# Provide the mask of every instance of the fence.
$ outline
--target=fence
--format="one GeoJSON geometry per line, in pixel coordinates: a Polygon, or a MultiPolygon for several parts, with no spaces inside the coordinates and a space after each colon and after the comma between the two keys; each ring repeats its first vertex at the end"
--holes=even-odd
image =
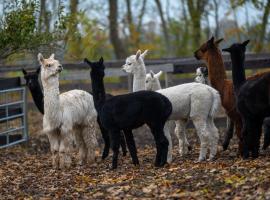
{"type": "MultiPolygon", "coordinates": [[[[187,57],[185,58],[167,58],[161,59],[145,60],[146,67],[148,71],[152,69],[155,73],[161,70],[165,73],[163,84],[164,87],[167,87],[176,84],[187,82],[192,82],[194,79],[194,77],[190,78],[182,78],[176,81],[172,81],[173,75],[178,74],[195,73],[197,67],[201,66],[205,66],[204,62],[199,61],[192,57],[187,57]]],[[[85,63],[81,62],[77,62],[75,63],[62,63],[65,70],[61,74],[60,79],[63,81],[70,81],[68,89],[78,88],[79,89],[90,90],[90,85],[89,67],[85,63]],[[86,81],[87,82],[81,83],[76,83],[76,81],[86,81]]],[[[107,77],[123,77],[117,86],[118,88],[120,83],[122,88],[127,88],[131,91],[132,82],[132,78],[127,74],[121,70],[121,66],[125,63],[125,60],[115,60],[113,61],[106,61],[105,64],[106,68],[105,72],[107,77]]],[[[248,53],[246,55],[245,68],[252,70],[270,68],[270,54],[267,53],[263,54],[256,54],[248,53]]],[[[36,69],[37,65],[27,65],[23,65],[9,66],[0,66],[0,76],[8,72],[12,72],[19,71],[23,68],[27,70],[32,70],[36,69]]],[[[223,57],[226,70],[231,70],[231,62],[230,58],[228,54],[224,54],[223,57]]],[[[218,120],[223,127],[225,125],[224,120],[218,120]]],[[[110,87],[109,83],[106,84],[106,89],[110,87]]]]}
{"type": "Polygon", "coordinates": [[[0,79],[0,148],[6,147],[12,145],[26,141],[28,137],[27,118],[27,107],[26,88],[21,86],[19,76],[14,78],[10,78],[0,79]]]}

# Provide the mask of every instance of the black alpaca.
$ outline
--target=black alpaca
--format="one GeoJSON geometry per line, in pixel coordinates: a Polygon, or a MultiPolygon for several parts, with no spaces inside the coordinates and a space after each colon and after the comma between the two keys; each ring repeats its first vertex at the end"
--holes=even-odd
{"type": "MultiPolygon", "coordinates": [[[[270,116],[270,73],[265,74],[261,77],[254,80],[246,80],[245,75],[244,65],[246,45],[247,45],[249,41],[246,41],[241,44],[234,44],[230,47],[222,50],[231,53],[234,90],[236,95],[237,105],[238,110],[241,115],[242,120],[243,124],[242,134],[243,140],[243,158],[249,158],[249,152],[251,152],[253,158],[257,158],[259,154],[260,138],[262,130],[262,125],[265,118],[270,116]]],[[[267,132],[266,134],[264,147],[266,148],[269,143],[269,138],[267,132]]],[[[266,122],[267,125],[267,119],[266,122]]]]}
{"type": "MultiPolygon", "coordinates": [[[[38,79],[40,71],[40,66],[36,71],[32,71],[28,72],[24,69],[22,69],[23,74],[26,81],[26,84],[30,91],[35,104],[42,115],[43,113],[44,115],[44,108],[43,93],[40,83],[38,79]]],[[[98,117],[97,121],[100,126],[102,135],[104,142],[105,143],[103,152],[102,159],[105,159],[108,155],[109,154],[110,142],[108,134],[106,130],[100,125],[100,121],[98,117]]],[[[127,152],[126,146],[125,139],[123,134],[121,134],[121,146],[123,154],[123,156],[125,156],[127,152]]],[[[112,97],[112,95],[110,94],[106,94],[106,99],[108,99],[112,97]]],[[[91,91],[90,94],[92,94],[91,91]]]]}
{"type": "Polygon", "coordinates": [[[132,132],[132,130],[146,124],[149,126],[156,142],[157,153],[156,155],[155,166],[164,166],[167,160],[168,146],[168,141],[165,136],[163,129],[166,122],[172,111],[172,106],[169,100],[164,96],[158,93],[150,91],[141,91],[128,94],[115,96],[108,100],[105,100],[105,92],[103,79],[105,67],[103,63],[103,57],[97,62],[91,62],[87,59],[84,60],[91,68],[90,76],[92,81],[92,87],[94,100],[94,104],[100,118],[100,120],[104,128],[109,131],[110,138],[112,143],[113,154],[112,167],[113,169],[117,168],[117,160],[119,151],[120,131],[123,130],[126,137],[126,142],[132,158],[133,164],[137,165],[139,162],[137,156],[137,152],[132,132]]]}
{"type": "Polygon", "coordinates": [[[26,84],[30,91],[33,99],[36,106],[42,115],[43,113],[44,115],[44,105],[43,96],[43,92],[42,90],[38,79],[40,71],[40,67],[35,71],[28,72],[24,69],[22,69],[22,71],[24,75],[25,81],[26,79],[26,84]]]}

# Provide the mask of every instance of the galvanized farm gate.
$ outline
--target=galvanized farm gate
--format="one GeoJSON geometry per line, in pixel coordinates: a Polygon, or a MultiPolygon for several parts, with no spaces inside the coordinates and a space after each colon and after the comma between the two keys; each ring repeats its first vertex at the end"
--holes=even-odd
{"type": "Polygon", "coordinates": [[[26,87],[21,85],[20,77],[16,77],[14,78],[0,78],[0,148],[2,148],[20,143],[28,140],[27,114],[27,94],[26,87]]]}

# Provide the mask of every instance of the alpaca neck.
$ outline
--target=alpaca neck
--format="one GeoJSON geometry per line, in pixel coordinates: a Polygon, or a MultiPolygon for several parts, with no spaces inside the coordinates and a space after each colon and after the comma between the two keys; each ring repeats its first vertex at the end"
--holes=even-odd
{"type": "Polygon", "coordinates": [[[134,72],[133,83],[133,92],[144,90],[146,90],[145,82],[146,80],[146,72],[144,64],[140,64],[142,65],[141,70],[135,73],[134,72]]]}
{"type": "Polygon", "coordinates": [[[244,56],[240,53],[233,53],[232,55],[231,53],[232,69],[232,74],[234,89],[235,92],[239,92],[238,91],[241,86],[246,80],[244,65],[245,56],[244,56]]]}
{"type": "Polygon", "coordinates": [[[59,84],[58,80],[51,84],[45,83],[43,84],[44,88],[44,115],[46,118],[50,123],[52,127],[50,128],[58,128],[61,124],[61,118],[60,120],[61,115],[61,111],[59,95],[60,94],[59,89],[59,84]]]}
{"type": "Polygon", "coordinates": [[[222,56],[218,48],[214,50],[211,51],[213,52],[209,52],[207,63],[208,71],[209,74],[208,74],[211,86],[218,90],[221,94],[223,94],[224,80],[227,78],[226,75],[225,67],[223,61],[222,56]]]}
{"type": "Polygon", "coordinates": [[[39,83],[37,83],[35,88],[29,88],[30,91],[33,99],[36,106],[40,112],[40,113],[44,114],[44,105],[43,92],[39,83]]]}
{"type": "Polygon", "coordinates": [[[91,75],[92,83],[92,88],[94,104],[96,111],[97,109],[98,115],[101,111],[101,109],[105,102],[105,90],[103,78],[99,77],[92,77],[91,75]]]}

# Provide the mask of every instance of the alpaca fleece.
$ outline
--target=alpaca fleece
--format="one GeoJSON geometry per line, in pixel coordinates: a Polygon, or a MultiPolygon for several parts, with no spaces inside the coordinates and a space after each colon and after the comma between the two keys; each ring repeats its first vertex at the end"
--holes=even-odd
{"type": "Polygon", "coordinates": [[[41,65],[41,79],[44,90],[44,105],[43,128],[44,133],[46,133],[49,139],[52,156],[52,163],[55,168],[59,168],[70,167],[71,162],[70,151],[71,144],[74,137],[79,143],[80,164],[86,161],[94,162],[95,158],[95,150],[97,146],[97,141],[95,133],[96,121],[97,114],[94,108],[93,99],[89,93],[81,90],[73,90],[60,94],[59,89],[59,74],[62,70],[62,67],[58,60],[54,60],[54,53],[48,59],[44,59],[40,53],[38,59],[41,65]]]}
{"type": "Polygon", "coordinates": [[[152,133],[155,139],[157,151],[155,165],[158,166],[164,166],[167,160],[168,142],[164,134],[163,129],[166,121],[170,115],[172,110],[172,106],[169,100],[164,96],[155,92],[145,91],[141,91],[134,93],[115,96],[106,101],[105,96],[105,91],[103,79],[105,67],[103,63],[103,57],[97,62],[91,62],[85,58],[85,61],[91,68],[90,76],[92,81],[92,87],[95,107],[99,115],[99,117],[103,127],[109,132],[112,144],[113,154],[112,169],[117,168],[117,162],[119,150],[120,134],[120,130],[124,131],[128,148],[134,164],[139,164],[136,148],[132,132],[132,130],[146,124],[150,127],[152,133]]]}
{"type": "MultiPolygon", "coordinates": [[[[260,78],[246,81],[244,65],[246,46],[249,42],[249,40],[242,43],[236,43],[225,49],[222,50],[230,53],[232,61],[232,69],[234,90],[236,95],[237,107],[241,115],[243,124],[242,134],[243,138],[243,158],[249,158],[249,152],[251,152],[253,158],[257,158],[259,154],[260,137],[262,130],[262,125],[265,117],[270,117],[270,101],[269,94],[270,73],[265,75],[260,78]]],[[[265,145],[267,144],[266,140],[269,137],[265,137],[265,145]]]]}
{"type": "MultiPolygon", "coordinates": [[[[172,113],[169,118],[171,120],[178,120],[179,128],[178,126],[179,135],[183,135],[182,132],[184,132],[188,120],[191,119],[193,122],[197,131],[200,136],[201,142],[201,146],[199,158],[198,160],[201,161],[206,159],[207,150],[210,146],[210,154],[209,159],[212,160],[216,156],[219,135],[218,131],[214,124],[213,120],[215,115],[219,109],[220,105],[220,97],[218,92],[214,89],[206,85],[198,83],[188,83],[164,89],[158,90],[156,92],[160,93],[168,98],[172,104],[172,113]]],[[[142,55],[140,49],[136,54],[131,56],[127,58],[123,70],[134,75],[133,85],[137,86],[140,85],[144,87],[140,89],[144,89],[146,84],[136,83],[146,79],[145,66],[143,60],[147,52],[146,50],[142,55]],[[137,79],[138,75],[141,79],[137,79]]],[[[165,132],[166,137],[169,141],[169,148],[168,157],[172,158],[172,145],[171,136],[168,128],[165,132]]],[[[139,90],[139,87],[134,89],[139,90]]]]}

